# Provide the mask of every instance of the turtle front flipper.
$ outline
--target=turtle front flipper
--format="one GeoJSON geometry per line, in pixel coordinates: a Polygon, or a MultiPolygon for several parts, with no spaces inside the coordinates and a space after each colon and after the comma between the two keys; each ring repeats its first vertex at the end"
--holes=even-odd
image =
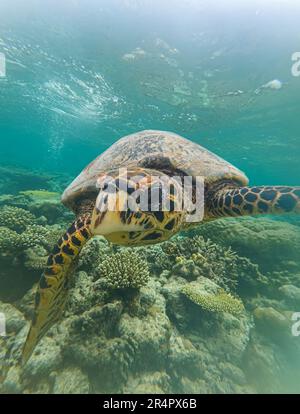
{"type": "Polygon", "coordinates": [[[22,353],[22,364],[25,364],[30,357],[35,347],[41,339],[54,323],[58,321],[62,314],[65,306],[69,285],[71,272],[76,258],[84,245],[92,236],[90,228],[91,219],[89,215],[78,218],[61,238],[55,246],[48,259],[46,268],[41,277],[35,299],[35,307],[34,314],[29,332],[22,353]]]}
{"type": "Polygon", "coordinates": [[[276,186],[257,186],[253,187],[243,187],[231,189],[225,188],[219,190],[215,192],[211,192],[207,197],[206,204],[207,216],[213,218],[231,216],[238,216],[264,214],[271,214],[300,213],[300,187],[276,186]]]}

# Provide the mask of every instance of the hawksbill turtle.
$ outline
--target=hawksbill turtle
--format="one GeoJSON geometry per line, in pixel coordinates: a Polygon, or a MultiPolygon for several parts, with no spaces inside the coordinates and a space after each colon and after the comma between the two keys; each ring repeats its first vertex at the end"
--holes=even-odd
{"type": "Polygon", "coordinates": [[[198,223],[229,216],[234,217],[269,213],[276,214],[291,212],[300,213],[300,187],[278,186],[248,186],[248,179],[244,173],[218,156],[199,145],[174,133],[154,130],[146,130],[123,137],[90,163],[66,189],[62,195],[62,203],[76,214],[76,219],[54,247],[40,280],[35,299],[35,311],[21,357],[23,365],[28,360],[37,344],[52,325],[59,320],[63,312],[74,262],[85,243],[95,235],[102,235],[111,242],[126,245],[137,245],[161,242],[170,238],[180,230],[196,224],[185,219],[194,212],[177,208],[177,200],[184,177],[192,177],[190,183],[193,195],[194,177],[203,177],[204,197],[204,215],[198,223]],[[159,204],[156,209],[139,208],[140,196],[147,193],[149,202],[155,188],[160,190],[159,204]],[[128,202],[137,190],[140,194],[134,198],[138,209],[128,208],[128,202]],[[167,194],[168,209],[163,208],[162,193],[167,194]],[[161,176],[169,178],[167,193],[165,188],[167,181],[160,180],[161,176]],[[118,206],[113,210],[112,205],[118,206]]]}

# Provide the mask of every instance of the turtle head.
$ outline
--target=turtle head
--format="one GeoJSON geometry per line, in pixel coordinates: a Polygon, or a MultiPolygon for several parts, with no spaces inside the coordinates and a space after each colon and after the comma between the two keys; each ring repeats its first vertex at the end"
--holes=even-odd
{"type": "Polygon", "coordinates": [[[158,170],[142,169],[122,169],[99,176],[98,183],[99,191],[92,217],[92,225],[93,233],[105,236],[110,241],[117,244],[134,245],[148,244],[160,242],[169,238],[181,228],[185,214],[180,207],[181,199],[181,183],[177,179],[161,174],[158,170]]]}

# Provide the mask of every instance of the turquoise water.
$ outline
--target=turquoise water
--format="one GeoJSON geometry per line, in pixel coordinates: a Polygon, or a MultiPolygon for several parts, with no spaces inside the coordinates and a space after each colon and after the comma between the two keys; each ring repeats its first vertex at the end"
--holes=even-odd
{"type": "Polygon", "coordinates": [[[271,182],[297,184],[299,175],[299,147],[298,143],[299,119],[297,115],[299,99],[299,79],[291,75],[291,55],[299,49],[298,8],[296,2],[258,1],[248,5],[226,2],[222,6],[205,2],[178,2],[172,7],[166,2],[89,1],[89,6],[79,2],[51,1],[47,2],[29,1],[16,7],[17,2],[2,1],[1,6],[1,49],[7,56],[7,78],[1,81],[1,137],[13,144],[1,150],[1,158],[6,163],[42,167],[47,170],[64,171],[76,174],[94,157],[123,135],[143,129],[171,130],[196,140],[240,167],[257,183],[271,182]],[[255,90],[273,79],[279,79],[284,85],[280,91],[266,89],[256,96],[255,90]],[[121,58],[140,47],[145,53],[130,61],[121,58]],[[226,95],[239,90],[245,92],[239,96],[226,95]],[[264,157],[271,152],[272,157],[264,157]]]}
{"type": "MultiPolygon", "coordinates": [[[[58,234],[73,218],[49,196],[46,204],[27,195],[26,201],[20,199],[20,191],[45,190],[59,193],[87,164],[122,136],[144,129],[155,129],[175,132],[200,144],[224,158],[245,172],[253,185],[300,185],[300,116],[300,78],[292,75],[292,54],[300,51],[299,4],[295,1],[225,1],[87,0],[29,0],[25,2],[14,0],[1,0],[0,5],[0,51],[6,58],[6,77],[0,77],[1,209],[7,205],[32,211],[41,226],[57,226],[58,234]],[[273,88],[269,82],[279,80],[279,89],[273,88]]],[[[221,392],[261,392],[261,376],[265,392],[299,392],[299,379],[293,363],[300,355],[299,338],[295,337],[281,341],[276,334],[285,323],[291,328],[291,313],[300,311],[299,292],[299,219],[293,217],[242,221],[245,227],[232,229],[232,238],[219,240],[219,227],[205,228],[201,234],[251,260],[269,280],[278,280],[273,289],[245,285],[238,292],[254,322],[247,335],[253,340],[238,362],[231,361],[227,354],[227,347],[213,350],[214,325],[203,322],[209,315],[199,315],[199,321],[187,316],[182,328],[174,303],[163,315],[196,350],[186,361],[181,354],[182,362],[167,362],[174,345],[169,345],[169,354],[157,351],[165,346],[163,334],[160,343],[146,343],[160,359],[155,360],[153,370],[161,373],[150,376],[145,354],[135,344],[117,363],[122,367],[121,374],[108,357],[114,348],[107,348],[104,362],[75,364],[81,346],[66,349],[67,355],[63,361],[66,371],[56,385],[48,384],[41,373],[28,374],[27,383],[23,388],[15,384],[7,390],[15,392],[67,392],[63,385],[70,374],[77,382],[77,390],[93,392],[221,392]],[[211,356],[210,366],[230,364],[214,376],[203,361],[211,356]],[[281,285],[296,287],[295,294],[283,296],[281,285]],[[255,246],[255,234],[265,230],[262,243],[255,246]],[[252,225],[256,228],[247,234],[242,230],[252,225]],[[99,368],[107,380],[99,379],[99,368]],[[264,338],[261,332],[269,329],[270,333],[264,338]],[[189,378],[190,366],[197,367],[189,378]],[[105,380],[113,385],[105,389],[105,380]],[[249,352],[252,359],[245,364],[249,352]]],[[[16,243],[15,254],[4,252],[1,257],[0,300],[14,306],[27,317],[25,305],[18,302],[38,278],[42,268],[28,266],[28,253],[19,254],[16,243]],[[16,255],[19,263],[12,266],[16,255]]],[[[154,255],[145,253],[153,277],[158,277],[164,270],[171,271],[174,262],[156,269],[154,255]]],[[[118,334],[108,333],[105,339],[131,332],[128,319],[118,325],[118,334]]],[[[234,331],[223,337],[221,321],[215,336],[224,340],[229,348],[234,331]]],[[[49,362],[49,367],[47,374],[56,371],[56,365],[49,362]]],[[[95,271],[83,266],[82,271],[89,275],[95,271]]],[[[165,329],[161,319],[157,324],[160,333],[165,329]]],[[[124,304],[114,312],[127,313],[124,304]]],[[[153,296],[156,289],[152,287],[145,297],[153,296]]],[[[149,314],[164,305],[159,302],[149,314]]],[[[61,358],[49,344],[55,358],[61,358]]],[[[183,257],[190,259],[189,253],[182,253],[183,257]]],[[[82,291],[80,303],[86,300],[82,291]]],[[[97,339],[91,333],[91,343],[97,339]]],[[[182,270],[178,277],[185,278],[182,270]]]]}

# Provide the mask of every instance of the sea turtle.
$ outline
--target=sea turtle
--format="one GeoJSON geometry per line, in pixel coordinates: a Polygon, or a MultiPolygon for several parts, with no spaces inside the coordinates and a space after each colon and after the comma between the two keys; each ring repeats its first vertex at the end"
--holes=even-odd
{"type": "Polygon", "coordinates": [[[35,312],[23,351],[22,358],[23,364],[27,361],[36,345],[49,328],[60,318],[66,301],[72,266],[81,249],[88,240],[95,235],[102,235],[112,242],[127,245],[137,245],[160,242],[169,238],[182,229],[195,224],[195,220],[189,220],[195,212],[186,208],[179,208],[179,196],[185,177],[193,177],[189,182],[192,196],[195,200],[196,177],[203,177],[204,191],[204,216],[199,219],[197,223],[222,217],[273,213],[300,212],[300,187],[270,186],[262,186],[248,187],[248,180],[244,173],[224,160],[197,144],[174,133],[151,130],[147,130],[123,137],[87,166],[62,194],[62,203],[76,214],[76,219],[55,246],[48,259],[45,270],[40,280],[35,299],[35,312]],[[158,193],[157,208],[149,208],[152,195],[158,193]],[[148,208],[140,208],[141,196],[148,195],[148,208]],[[134,197],[138,209],[129,206],[128,202],[134,197]],[[169,179],[164,182],[161,177],[169,179]]]}

